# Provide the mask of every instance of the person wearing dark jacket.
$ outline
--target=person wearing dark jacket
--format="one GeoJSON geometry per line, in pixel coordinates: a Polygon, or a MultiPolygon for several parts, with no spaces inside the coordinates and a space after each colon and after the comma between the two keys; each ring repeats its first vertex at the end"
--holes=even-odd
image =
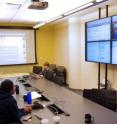
{"type": "Polygon", "coordinates": [[[21,117],[25,115],[25,110],[23,109],[19,109],[17,105],[17,103],[13,96],[12,96],[15,92],[15,87],[12,81],[8,80],[6,80],[2,82],[0,88],[0,124],[9,124],[14,122],[18,122],[19,124],[21,123],[20,118],[21,120],[21,117]]]}

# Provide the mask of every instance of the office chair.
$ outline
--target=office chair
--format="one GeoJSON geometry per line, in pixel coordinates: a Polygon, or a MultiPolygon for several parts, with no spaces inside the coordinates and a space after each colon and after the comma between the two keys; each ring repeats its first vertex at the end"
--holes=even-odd
{"type": "Polygon", "coordinates": [[[38,74],[40,74],[42,71],[42,66],[33,66],[33,73],[38,74]]]}

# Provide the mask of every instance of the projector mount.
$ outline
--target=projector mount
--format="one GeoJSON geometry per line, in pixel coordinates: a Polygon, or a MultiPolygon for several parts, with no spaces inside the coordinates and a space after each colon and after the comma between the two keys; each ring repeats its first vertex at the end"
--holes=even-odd
{"type": "Polygon", "coordinates": [[[43,10],[47,8],[48,6],[48,2],[43,0],[31,0],[31,5],[27,8],[32,9],[43,10]]]}

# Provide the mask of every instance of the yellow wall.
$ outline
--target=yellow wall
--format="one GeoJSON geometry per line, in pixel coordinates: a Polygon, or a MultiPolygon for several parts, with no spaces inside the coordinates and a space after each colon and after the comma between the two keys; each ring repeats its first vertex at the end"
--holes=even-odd
{"type": "Polygon", "coordinates": [[[63,22],[54,26],[54,33],[55,47],[55,52],[54,50],[55,54],[55,63],[58,65],[62,65],[66,67],[68,67],[68,22],[63,22]]]}
{"type": "Polygon", "coordinates": [[[68,83],[70,88],[80,89],[81,86],[79,86],[80,84],[80,76],[81,78],[80,71],[80,37],[79,32],[80,34],[80,28],[78,28],[79,23],[77,19],[76,18],[72,18],[74,19],[67,20],[54,26],[55,38],[55,62],[57,65],[61,65],[65,66],[65,67],[67,71],[67,83],[68,83]]]}
{"type": "MultiPolygon", "coordinates": [[[[36,45],[37,43],[36,49],[37,47],[37,61],[39,65],[41,65],[46,61],[50,61],[48,62],[54,63],[54,39],[53,41],[54,36],[53,29],[52,31],[51,26],[45,26],[39,30],[38,29],[36,33],[37,37],[36,38],[37,42],[36,45]]],[[[0,66],[0,75],[2,74],[17,73],[23,73],[32,72],[32,69],[33,65],[21,65],[19,66],[0,66]]]]}
{"type": "Polygon", "coordinates": [[[28,65],[24,65],[26,66],[22,65],[20,66],[4,66],[0,67],[0,75],[8,74],[15,73],[25,73],[33,71],[32,70],[32,66],[28,65]]]}
{"type": "Polygon", "coordinates": [[[0,26],[18,26],[31,27],[33,26],[33,23],[29,23],[25,22],[26,23],[0,23],[0,26]]]}
{"type": "Polygon", "coordinates": [[[54,31],[52,27],[50,26],[45,26],[43,27],[38,30],[37,31],[37,35],[36,33],[37,37],[37,56],[39,65],[43,65],[44,62],[47,61],[51,63],[54,63],[54,31]]]}

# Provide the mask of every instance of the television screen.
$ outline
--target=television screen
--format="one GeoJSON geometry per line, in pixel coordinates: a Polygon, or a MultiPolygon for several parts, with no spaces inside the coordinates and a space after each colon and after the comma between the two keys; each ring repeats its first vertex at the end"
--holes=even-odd
{"type": "Polygon", "coordinates": [[[117,16],[113,16],[112,19],[112,64],[117,64],[117,16]]]}
{"type": "Polygon", "coordinates": [[[112,44],[112,64],[117,64],[117,41],[113,41],[112,44]]]}
{"type": "Polygon", "coordinates": [[[113,16],[112,19],[112,40],[117,40],[117,16],[113,16]]]}
{"type": "Polygon", "coordinates": [[[85,60],[87,61],[94,62],[107,63],[111,63],[111,56],[110,58],[111,50],[111,17],[107,17],[109,18],[105,18],[98,20],[93,21],[86,23],[86,51],[85,60]]]}
{"type": "Polygon", "coordinates": [[[105,42],[101,41],[98,41],[100,42],[91,42],[87,43],[87,61],[97,62],[104,63],[110,63],[110,42],[109,41],[107,42],[103,41],[105,42]]]}
{"type": "Polygon", "coordinates": [[[107,18],[106,18],[90,22],[87,23],[86,27],[87,27],[86,31],[87,35],[87,41],[95,41],[106,40],[110,40],[111,38],[110,30],[111,26],[111,18],[109,17],[107,18]]]}

